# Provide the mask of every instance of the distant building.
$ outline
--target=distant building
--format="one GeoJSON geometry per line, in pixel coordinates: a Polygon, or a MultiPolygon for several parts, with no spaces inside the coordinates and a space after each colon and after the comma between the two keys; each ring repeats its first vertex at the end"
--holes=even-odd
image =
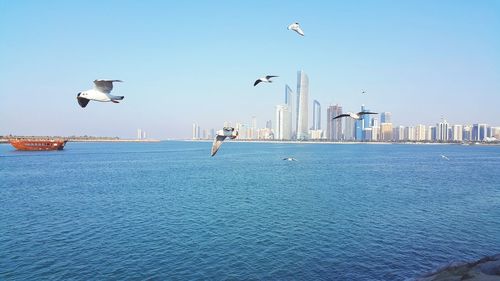
{"type": "Polygon", "coordinates": [[[447,142],[449,138],[448,131],[449,125],[446,120],[442,120],[442,121],[436,124],[436,130],[437,128],[436,135],[436,140],[439,141],[443,142],[447,142]]]}
{"type": "Polygon", "coordinates": [[[472,141],[483,141],[487,136],[487,125],[485,124],[473,124],[472,129],[472,141]]]}
{"type": "Polygon", "coordinates": [[[138,140],[142,139],[142,130],[141,129],[137,129],[137,139],[140,139],[138,140]]]}
{"type": "Polygon", "coordinates": [[[437,141],[437,127],[435,126],[429,126],[428,129],[428,137],[430,141],[437,141]]]}
{"type": "Polygon", "coordinates": [[[312,140],[318,140],[323,139],[323,130],[309,130],[309,138],[312,140]]]}
{"type": "Polygon", "coordinates": [[[490,136],[497,139],[498,140],[500,140],[500,127],[491,127],[490,130],[491,130],[491,134],[490,136]]]}
{"type": "Polygon", "coordinates": [[[463,139],[463,126],[461,125],[453,125],[452,128],[452,136],[451,140],[454,141],[462,141],[463,139]]]}
{"type": "Polygon", "coordinates": [[[415,141],[415,128],[411,126],[404,128],[404,140],[407,141],[415,141]]]}
{"type": "Polygon", "coordinates": [[[399,126],[394,128],[393,129],[393,137],[392,139],[396,141],[404,141],[405,139],[405,127],[403,126],[399,126]]]}
{"type": "Polygon", "coordinates": [[[380,132],[380,127],[378,126],[372,126],[371,137],[371,141],[378,141],[381,139],[379,138],[380,132]]]}
{"type": "Polygon", "coordinates": [[[361,140],[366,141],[371,141],[372,139],[372,128],[364,128],[363,131],[363,139],[361,140]]]}
{"type": "Polygon", "coordinates": [[[352,118],[340,118],[333,121],[339,120],[340,123],[341,119],[344,119],[343,131],[342,140],[350,141],[355,140],[356,140],[356,120],[352,118]]]}
{"type": "Polygon", "coordinates": [[[308,76],[302,71],[298,71],[297,76],[297,114],[296,118],[297,120],[296,125],[297,125],[296,129],[297,139],[299,140],[303,140],[307,139],[308,135],[308,101],[309,81],[308,76]]]}
{"type": "Polygon", "coordinates": [[[342,132],[342,118],[337,119],[333,120],[333,118],[341,114],[342,114],[342,107],[337,104],[338,105],[332,105],[327,108],[327,119],[326,138],[331,141],[338,141],[343,139],[342,132]]]}
{"type": "Polygon", "coordinates": [[[291,117],[292,113],[290,109],[289,109],[287,105],[277,105],[276,108],[276,116],[275,123],[274,138],[278,140],[290,140],[291,138],[291,117]]]}
{"type": "Polygon", "coordinates": [[[380,135],[379,139],[382,141],[391,141],[393,138],[392,133],[393,130],[392,123],[381,123],[380,126],[380,135]]]}
{"type": "Polygon", "coordinates": [[[392,113],[390,112],[382,112],[380,115],[380,122],[383,123],[392,123],[392,113]]]}
{"type": "Polygon", "coordinates": [[[269,120],[267,121],[266,122],[266,127],[264,128],[272,129],[273,127],[272,126],[272,122],[273,121],[269,120]]]}
{"type": "Polygon", "coordinates": [[[415,140],[418,141],[423,141],[427,140],[426,135],[426,126],[421,124],[420,124],[415,127],[415,140]]]}
{"type": "MultiPolygon", "coordinates": [[[[192,139],[198,139],[199,137],[199,126],[195,123],[193,123],[192,126],[192,139]]],[[[141,135],[139,138],[140,138],[143,136],[141,135]]]]}
{"type": "Polygon", "coordinates": [[[463,128],[462,140],[465,141],[471,141],[472,139],[472,126],[468,125],[464,125],[463,128]]]}
{"type": "Polygon", "coordinates": [[[320,103],[316,100],[314,100],[313,103],[313,124],[312,129],[315,130],[321,130],[321,107],[320,103]]]}

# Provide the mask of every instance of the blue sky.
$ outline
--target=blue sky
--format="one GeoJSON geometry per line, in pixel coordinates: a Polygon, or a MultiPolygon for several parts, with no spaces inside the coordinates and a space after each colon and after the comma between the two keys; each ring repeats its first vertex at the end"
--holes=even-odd
{"type": "Polygon", "coordinates": [[[269,1],[20,1],[0,0],[0,134],[41,135],[89,135],[134,137],[137,128],[145,129],[152,138],[187,138],[191,136],[191,123],[196,122],[205,128],[219,127],[226,121],[250,122],[252,116],[257,116],[258,125],[263,127],[266,120],[274,119],[274,106],[283,102],[284,85],[288,83],[295,91],[297,70],[302,69],[310,76],[309,98],[319,100],[326,115],[326,106],[335,103],[343,104],[344,110],[357,111],[362,103],[374,111],[392,111],[395,125],[435,124],[443,116],[451,123],[486,123],[500,126],[500,1],[269,1]],[[126,96],[122,104],[92,103],[84,110],[76,103],[76,93],[93,87],[92,80],[102,78],[121,79],[126,81],[115,86],[113,94],[126,96]],[[253,85],[254,79],[267,74],[279,75],[274,84],[253,85]],[[299,21],[307,36],[301,37],[285,29],[293,21],[299,21]],[[360,89],[367,89],[368,95],[360,95],[360,89]]]}

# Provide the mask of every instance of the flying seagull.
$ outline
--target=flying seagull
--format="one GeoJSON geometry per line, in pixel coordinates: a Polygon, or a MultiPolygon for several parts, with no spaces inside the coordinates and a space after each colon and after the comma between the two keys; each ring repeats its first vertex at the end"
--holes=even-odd
{"type": "Polygon", "coordinates": [[[444,155],[440,155],[443,159],[448,160],[450,160],[448,157],[444,155]]]}
{"type": "Polygon", "coordinates": [[[290,24],[287,29],[290,30],[292,30],[299,34],[299,35],[304,36],[304,32],[303,31],[300,27],[299,23],[297,22],[290,24]]]}
{"type": "Polygon", "coordinates": [[[258,79],[254,82],[254,86],[255,86],[261,82],[263,82],[272,83],[273,81],[269,80],[274,77],[278,77],[280,76],[268,75],[264,77],[262,77],[258,79]]]}
{"type": "Polygon", "coordinates": [[[346,117],[350,117],[357,120],[361,120],[363,116],[363,115],[370,114],[377,114],[379,113],[369,112],[361,112],[355,113],[349,112],[345,114],[341,114],[333,118],[332,120],[339,118],[346,117]]]}
{"type": "Polygon", "coordinates": [[[124,96],[115,96],[110,94],[113,88],[113,82],[124,82],[120,80],[94,80],[94,88],[89,90],[80,92],[77,94],[77,98],[79,105],[83,108],[85,108],[91,99],[92,100],[102,102],[108,102],[119,103],[118,101],[124,99],[124,96]]]}
{"type": "Polygon", "coordinates": [[[287,161],[298,161],[298,160],[292,157],[285,157],[287,158],[283,158],[282,160],[287,161]]]}
{"type": "Polygon", "coordinates": [[[212,146],[211,153],[212,158],[217,152],[222,144],[223,141],[228,137],[231,139],[235,139],[238,135],[238,131],[236,130],[232,127],[225,127],[221,130],[218,130],[212,146]]]}
{"type": "Polygon", "coordinates": [[[363,89],[361,93],[363,94],[366,94],[366,91],[364,90],[363,89]]]}

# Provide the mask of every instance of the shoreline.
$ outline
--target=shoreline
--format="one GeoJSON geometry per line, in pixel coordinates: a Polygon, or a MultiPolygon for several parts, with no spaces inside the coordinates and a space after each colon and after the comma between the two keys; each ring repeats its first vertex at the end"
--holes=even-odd
{"type": "MultiPolygon", "coordinates": [[[[370,145],[400,145],[398,144],[405,145],[452,145],[475,146],[500,146],[500,143],[475,142],[461,143],[445,142],[441,143],[435,142],[364,142],[350,141],[346,142],[342,141],[295,141],[291,140],[287,141],[261,140],[227,140],[231,142],[246,143],[262,143],[285,144],[329,144],[350,145],[348,144],[357,145],[363,144],[370,145]]],[[[197,142],[213,142],[213,140],[207,139],[201,139],[197,140],[189,139],[180,139],[178,140],[165,140],[168,141],[174,141],[197,142]]]]}

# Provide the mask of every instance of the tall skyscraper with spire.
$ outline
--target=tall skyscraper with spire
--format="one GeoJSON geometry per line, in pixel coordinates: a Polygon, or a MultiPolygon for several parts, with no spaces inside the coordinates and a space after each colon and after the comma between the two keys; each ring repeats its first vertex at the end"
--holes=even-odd
{"type": "Polygon", "coordinates": [[[296,132],[298,140],[304,140],[308,138],[308,98],[309,80],[307,75],[301,70],[297,74],[297,101],[296,132]]]}
{"type": "Polygon", "coordinates": [[[314,100],[313,103],[313,124],[312,129],[315,130],[321,130],[321,104],[316,100],[314,100]]]}

